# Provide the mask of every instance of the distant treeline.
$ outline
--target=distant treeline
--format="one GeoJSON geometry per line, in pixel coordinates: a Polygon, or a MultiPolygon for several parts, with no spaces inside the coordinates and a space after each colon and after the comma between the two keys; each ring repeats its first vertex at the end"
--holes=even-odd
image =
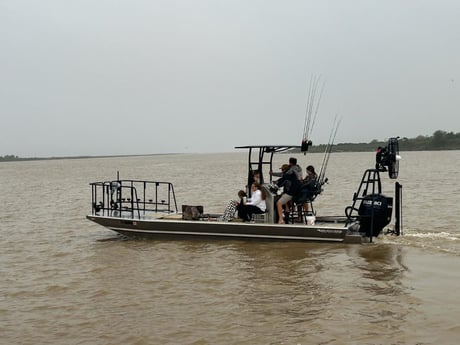
{"type": "Polygon", "coordinates": [[[6,155],[2,157],[0,157],[0,161],[13,161],[21,159],[17,156],[13,155],[6,155]]]}
{"type": "Polygon", "coordinates": [[[13,155],[0,156],[0,162],[15,161],[23,161],[44,160],[51,160],[74,159],[79,159],[102,158],[107,158],[122,157],[143,156],[147,156],[160,155],[158,154],[139,154],[137,155],[112,155],[90,156],[74,156],[52,157],[33,157],[23,158],[13,155]]]}
{"type": "MultiPolygon", "coordinates": [[[[433,133],[433,136],[423,136],[421,135],[410,139],[405,137],[399,138],[399,145],[400,151],[423,151],[430,150],[434,151],[439,150],[460,150],[460,132],[456,133],[438,130],[433,133]]],[[[380,146],[386,146],[388,141],[380,141],[375,139],[368,143],[342,143],[334,144],[332,150],[334,152],[358,152],[375,151],[380,146]]],[[[2,157],[0,155],[0,162],[9,161],[35,160],[46,159],[69,159],[88,158],[115,157],[113,156],[90,156],[37,158],[21,158],[15,155],[6,155],[2,157]]],[[[309,148],[309,152],[324,152],[326,148],[325,144],[315,145],[309,148]]]]}
{"type": "Polygon", "coordinates": [[[23,161],[42,160],[46,160],[67,159],[73,159],[88,158],[92,158],[92,156],[82,156],[62,157],[30,157],[22,158],[15,155],[5,155],[4,157],[0,156],[0,162],[5,161],[23,161]]]}
{"type": "MultiPolygon", "coordinates": [[[[434,132],[432,136],[424,136],[420,135],[415,138],[411,138],[403,137],[399,139],[399,147],[400,151],[420,151],[455,150],[460,150],[460,132],[456,133],[438,130],[434,132]]],[[[375,139],[368,143],[340,143],[333,145],[332,152],[360,152],[375,151],[380,146],[385,146],[389,143],[386,141],[380,141],[375,139]]],[[[327,145],[321,145],[315,145],[310,148],[308,152],[324,152],[327,145]]]]}

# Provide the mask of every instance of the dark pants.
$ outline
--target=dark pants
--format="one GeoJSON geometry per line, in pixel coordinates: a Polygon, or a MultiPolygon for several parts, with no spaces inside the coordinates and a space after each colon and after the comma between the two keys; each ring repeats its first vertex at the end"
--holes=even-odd
{"type": "Polygon", "coordinates": [[[252,205],[248,205],[240,204],[237,207],[238,213],[238,217],[244,220],[245,221],[249,221],[252,219],[252,215],[255,214],[260,214],[264,213],[261,209],[256,206],[252,205]]]}

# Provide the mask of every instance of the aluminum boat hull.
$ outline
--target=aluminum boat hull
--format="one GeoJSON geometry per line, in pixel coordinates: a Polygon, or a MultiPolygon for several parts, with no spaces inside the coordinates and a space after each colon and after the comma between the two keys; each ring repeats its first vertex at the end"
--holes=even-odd
{"type": "Polygon", "coordinates": [[[87,219],[123,235],[131,237],[151,238],[170,237],[205,237],[243,239],[276,240],[330,242],[357,243],[367,242],[365,237],[358,233],[351,231],[346,227],[322,225],[286,224],[247,223],[241,222],[197,221],[190,221],[178,219],[137,219],[120,217],[92,215],[88,215],[87,219]]]}

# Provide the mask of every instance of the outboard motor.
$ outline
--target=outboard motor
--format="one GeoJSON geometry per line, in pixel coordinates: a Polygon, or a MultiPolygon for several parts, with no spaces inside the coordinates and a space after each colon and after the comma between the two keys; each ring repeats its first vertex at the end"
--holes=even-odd
{"type": "MultiPolygon", "coordinates": [[[[346,224],[352,224],[350,228],[354,231],[358,231],[371,239],[379,235],[385,226],[391,222],[393,206],[393,198],[382,195],[382,188],[380,172],[388,172],[389,179],[397,179],[399,171],[399,150],[398,137],[389,139],[388,147],[378,147],[376,155],[376,162],[375,169],[369,169],[365,171],[357,192],[354,193],[352,205],[345,209],[345,214],[347,218],[346,224]],[[358,209],[356,205],[358,201],[362,201],[358,209]]],[[[401,226],[401,185],[397,183],[395,188],[396,202],[396,221],[394,234],[399,235],[401,226]]]]}
{"type": "Polygon", "coordinates": [[[387,197],[382,194],[372,194],[364,197],[358,210],[358,218],[360,226],[358,232],[365,233],[366,237],[377,237],[383,229],[386,226],[390,223],[392,215],[393,201],[393,197],[387,197]]]}

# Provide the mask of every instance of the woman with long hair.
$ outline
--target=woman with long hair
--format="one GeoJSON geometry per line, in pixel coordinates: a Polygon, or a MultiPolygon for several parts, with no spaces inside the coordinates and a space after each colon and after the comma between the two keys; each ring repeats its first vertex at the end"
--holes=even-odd
{"type": "Polygon", "coordinates": [[[266,196],[265,192],[261,187],[259,183],[255,182],[251,185],[251,198],[246,201],[241,203],[237,206],[238,214],[239,218],[243,219],[243,221],[251,221],[253,214],[263,214],[266,210],[266,201],[265,203],[266,196]]]}
{"type": "Polygon", "coordinates": [[[308,201],[304,203],[305,210],[307,214],[312,211],[309,208],[309,203],[314,196],[318,193],[318,177],[313,166],[309,165],[306,169],[307,176],[305,178],[302,182],[302,187],[301,189],[303,201],[304,200],[308,201]]]}

